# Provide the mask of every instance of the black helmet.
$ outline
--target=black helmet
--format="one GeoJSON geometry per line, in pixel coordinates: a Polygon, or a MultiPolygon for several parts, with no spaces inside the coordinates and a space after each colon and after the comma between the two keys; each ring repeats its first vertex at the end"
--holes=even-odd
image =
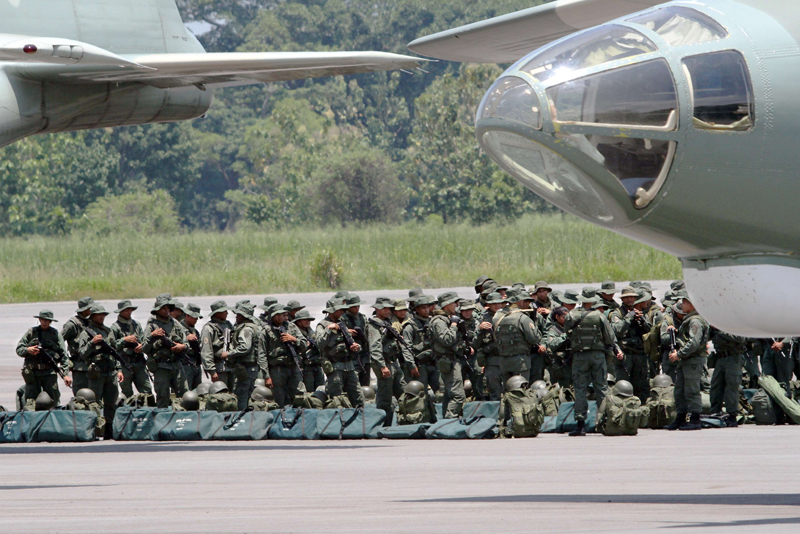
{"type": "Polygon", "coordinates": [[[672,378],[668,375],[664,374],[660,374],[653,378],[653,383],[652,381],[654,387],[668,387],[674,385],[672,378]]]}
{"type": "Polygon", "coordinates": [[[82,388],[75,393],[75,398],[81,398],[88,402],[96,402],[96,396],[93,390],[89,388],[82,388]]]}
{"type": "Polygon", "coordinates": [[[272,402],[274,399],[274,397],[271,389],[270,389],[265,386],[256,386],[251,396],[252,400],[261,401],[263,400],[272,402]]]}
{"type": "Polygon", "coordinates": [[[210,388],[210,384],[206,383],[200,383],[202,384],[198,385],[195,391],[198,395],[205,395],[209,394],[210,388]]]}
{"type": "Polygon", "coordinates": [[[44,411],[51,410],[55,408],[55,403],[53,400],[46,392],[42,391],[35,400],[35,411],[44,411]]]}
{"type": "Polygon", "coordinates": [[[404,392],[406,393],[420,398],[423,397],[426,391],[425,387],[420,381],[414,380],[408,383],[404,388],[404,392]]]}
{"type": "Polygon", "coordinates": [[[324,391],[316,390],[310,395],[320,400],[323,405],[328,401],[328,397],[327,395],[324,391]]]}
{"type": "Polygon", "coordinates": [[[264,379],[259,378],[254,381],[254,386],[261,386],[266,387],[266,383],[265,379],[264,379]]]}
{"type": "Polygon", "coordinates": [[[376,398],[376,392],[369,386],[362,386],[362,390],[364,398],[368,401],[374,401],[376,398]]]}
{"type": "Polygon", "coordinates": [[[229,391],[228,387],[226,383],[222,381],[216,381],[211,385],[209,390],[209,394],[215,394],[221,392],[225,392],[229,391]]]}
{"type": "Polygon", "coordinates": [[[617,395],[621,397],[631,397],[634,392],[632,384],[628,381],[624,380],[618,380],[614,386],[614,390],[617,395]]]}
{"type": "Polygon", "coordinates": [[[198,411],[200,408],[200,404],[199,397],[197,393],[193,391],[187,391],[182,397],[181,406],[187,411],[198,411]]]}
{"type": "Polygon", "coordinates": [[[524,389],[528,387],[528,380],[520,375],[514,375],[507,380],[506,385],[506,390],[509,391],[520,389],[524,389]]]}
{"type": "Polygon", "coordinates": [[[543,380],[537,380],[530,385],[531,389],[548,388],[547,383],[543,380]]]}

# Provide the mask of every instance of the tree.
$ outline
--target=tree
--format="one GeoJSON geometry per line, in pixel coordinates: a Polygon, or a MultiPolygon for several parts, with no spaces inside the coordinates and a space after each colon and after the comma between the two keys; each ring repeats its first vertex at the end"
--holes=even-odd
{"type": "Polygon", "coordinates": [[[175,202],[165,190],[157,190],[150,193],[143,191],[138,191],[117,196],[108,196],[101,198],[89,205],[82,219],[76,226],[82,230],[93,235],[130,234],[151,235],[155,234],[174,233],[179,231],[179,225],[175,202]]]}

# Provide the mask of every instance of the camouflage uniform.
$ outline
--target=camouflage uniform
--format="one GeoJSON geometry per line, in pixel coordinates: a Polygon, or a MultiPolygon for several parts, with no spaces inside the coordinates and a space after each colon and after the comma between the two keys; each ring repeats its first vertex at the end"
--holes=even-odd
{"type": "MultiPolygon", "coordinates": [[[[427,328],[430,318],[423,318],[414,311],[403,326],[402,334],[411,350],[416,366],[420,374],[418,380],[426,387],[430,387],[435,392],[439,391],[440,375],[432,353],[427,328]]],[[[420,296],[416,302],[417,306],[435,302],[434,298],[427,296],[420,296]]],[[[410,372],[405,376],[407,383],[411,379],[410,372]]]]}
{"type": "Polygon", "coordinates": [[[800,376],[800,365],[798,361],[797,353],[798,345],[793,338],[786,338],[782,339],[769,339],[765,345],[765,350],[761,359],[762,371],[764,375],[772,376],[779,382],[789,384],[792,380],[792,375],[800,376]],[[776,342],[781,342],[784,346],[781,351],[777,351],[771,348],[772,344],[776,342]]]}
{"type": "MultiPolygon", "coordinates": [[[[359,355],[351,352],[347,346],[343,334],[338,330],[332,330],[328,328],[333,323],[330,315],[318,323],[316,330],[316,340],[322,360],[322,367],[327,376],[326,392],[329,397],[339,396],[346,393],[351,404],[355,407],[364,407],[364,397],[354,365],[354,361],[359,355]]],[[[328,313],[333,314],[337,305],[340,310],[342,305],[329,303],[332,307],[327,308],[328,313]]]]}
{"type": "Polygon", "coordinates": [[[733,417],[737,416],[739,401],[739,390],[742,380],[742,365],[743,357],[746,347],[746,338],[726,333],[712,327],[709,333],[715,349],[715,360],[714,371],[711,380],[710,392],[711,412],[718,413],[722,411],[723,399],[725,406],[726,412],[733,417]]]}
{"type": "MultiPolygon", "coordinates": [[[[624,355],[623,361],[614,357],[612,361],[614,365],[612,373],[616,380],[628,380],[633,385],[635,394],[644,404],[649,396],[649,357],[645,354],[643,336],[649,332],[652,326],[644,311],[641,321],[634,320],[636,316],[633,308],[628,309],[624,305],[610,314],[612,327],[624,355]]],[[[638,295],[640,300],[645,297],[645,293],[641,290],[638,295]]]]}
{"type": "MultiPolygon", "coordinates": [[[[114,339],[114,347],[129,364],[134,372],[129,371],[125,368],[121,368],[124,377],[120,385],[124,397],[132,397],[134,384],[138,393],[152,394],[152,389],[148,372],[145,366],[145,360],[143,352],[135,353],[136,345],[125,342],[123,338],[132,335],[136,336],[139,344],[143,344],[144,334],[141,326],[136,320],[118,317],[117,321],[109,327],[114,339]]],[[[119,313],[130,307],[134,308],[129,301],[121,301],[115,313],[119,313]]]]}
{"type": "MultiPolygon", "coordinates": [[[[80,389],[88,388],[88,367],[80,357],[77,340],[81,333],[88,323],[88,316],[84,317],[77,315],[67,320],[61,330],[61,334],[67,346],[71,360],[72,378],[73,379],[72,388],[73,394],[77,394],[80,389]]],[[[78,309],[76,313],[82,313],[88,310],[94,302],[91,297],[84,297],[78,303],[78,309]]]]}
{"type": "Polygon", "coordinates": [[[160,328],[164,330],[166,337],[174,344],[186,344],[185,332],[178,321],[169,316],[163,319],[156,315],[156,312],[165,306],[169,305],[169,299],[162,297],[157,300],[151,316],[146,325],[143,346],[143,352],[148,355],[148,369],[154,374],[154,388],[156,397],[157,407],[166,408],[171,405],[170,390],[174,391],[176,397],[182,397],[187,390],[187,383],[180,360],[180,355],[173,353],[162,339],[153,337],[152,333],[160,328]]]}
{"type": "Polygon", "coordinates": [[[297,313],[293,322],[297,325],[302,334],[307,341],[308,347],[303,356],[303,381],[307,392],[314,392],[317,388],[325,385],[325,376],[322,367],[322,360],[321,355],[316,343],[315,332],[310,327],[306,329],[301,327],[298,322],[302,320],[314,320],[306,310],[302,310],[297,313]]]}
{"type": "MultiPolygon", "coordinates": [[[[246,409],[260,371],[264,373],[265,379],[269,379],[271,375],[267,369],[267,363],[265,359],[263,333],[253,314],[255,309],[251,303],[237,303],[233,311],[237,316],[241,316],[244,320],[239,322],[239,317],[231,335],[231,348],[228,354],[227,367],[233,371],[234,379],[233,393],[238,397],[238,408],[241,412],[246,409]]],[[[282,406],[284,405],[278,395],[284,395],[284,390],[277,391],[278,387],[273,389],[276,401],[282,406]]]]}
{"type": "Polygon", "coordinates": [[[224,381],[230,391],[234,389],[233,365],[229,366],[227,361],[222,358],[223,352],[229,352],[232,347],[231,338],[234,326],[227,320],[220,320],[214,317],[217,313],[231,310],[224,301],[216,301],[211,306],[211,319],[203,326],[201,336],[201,354],[204,368],[210,375],[217,374],[219,381],[224,381]]]}
{"type": "MultiPolygon", "coordinates": [[[[486,393],[491,401],[500,401],[504,386],[500,366],[501,362],[501,358],[498,352],[494,329],[490,330],[482,330],[478,329],[473,345],[476,352],[477,363],[483,367],[485,376],[487,389],[486,393]]],[[[486,309],[478,321],[480,323],[487,322],[492,324],[494,313],[486,309]]]]}
{"type": "MultiPolygon", "coordinates": [[[[436,311],[429,322],[428,329],[433,354],[445,387],[443,404],[446,406],[444,418],[458,418],[462,413],[465,396],[463,384],[461,359],[458,355],[464,351],[466,342],[456,323],[451,322],[450,318],[444,311],[436,311]]],[[[447,292],[438,297],[440,307],[443,308],[459,300],[458,294],[452,292],[447,292]]]]}
{"type": "Polygon", "coordinates": [[[279,303],[271,307],[268,313],[269,319],[263,330],[264,347],[267,355],[268,375],[273,381],[273,392],[275,400],[280,406],[291,406],[296,396],[301,395],[305,392],[305,386],[303,380],[303,370],[298,365],[286,343],[281,340],[282,333],[287,333],[298,340],[292,345],[299,360],[306,351],[308,344],[304,336],[295,324],[287,321],[280,326],[273,323],[272,317],[279,314],[284,313],[284,308],[279,303]]]}
{"type": "MultiPolygon", "coordinates": [[[[522,375],[529,382],[542,379],[538,376],[531,378],[532,354],[538,349],[541,339],[539,332],[535,324],[524,311],[512,304],[512,307],[498,312],[493,319],[493,323],[500,361],[501,380],[504,384],[511,376],[522,375]]],[[[536,356],[538,360],[543,359],[537,351],[536,356]]]]}
{"type": "MultiPolygon", "coordinates": [[[[370,382],[370,357],[369,342],[366,338],[366,326],[367,320],[365,315],[361,313],[351,314],[349,310],[343,314],[342,319],[349,329],[357,330],[360,334],[354,337],[354,341],[361,346],[361,351],[358,356],[361,364],[358,369],[358,375],[360,386],[368,386],[370,382]]],[[[349,295],[345,303],[349,307],[360,306],[361,302],[357,295],[349,295]]]]}
{"type": "MultiPolygon", "coordinates": [[[[37,326],[27,330],[16,346],[16,354],[24,359],[22,374],[25,383],[24,390],[26,399],[34,399],[43,391],[49,395],[56,405],[60,405],[60,393],[58,383],[58,374],[46,361],[44,355],[32,355],[26,350],[30,347],[37,347],[41,341],[42,347],[50,353],[65,375],[69,374],[69,359],[66,352],[64,341],[59,331],[52,326],[45,330],[37,326]]],[[[51,312],[42,312],[39,316],[53,321],[51,312]],[[49,317],[45,313],[50,313],[49,317]]]]}
{"type": "Polygon", "coordinates": [[[555,321],[551,323],[544,336],[543,343],[547,350],[548,362],[547,369],[549,373],[551,383],[558,383],[563,389],[572,386],[571,366],[568,360],[568,348],[567,336],[563,328],[555,321]]]}
{"type": "Polygon", "coordinates": [[[202,382],[202,377],[203,373],[202,368],[202,338],[195,326],[190,326],[186,320],[186,316],[190,316],[196,319],[202,319],[199,306],[189,303],[184,309],[185,316],[180,322],[185,332],[187,339],[187,348],[185,352],[185,359],[191,363],[182,362],[185,376],[186,375],[188,389],[193,390],[202,382]],[[196,342],[189,342],[187,338],[193,334],[196,338],[196,342]]]}
{"type": "MultiPolygon", "coordinates": [[[[377,378],[378,384],[376,403],[377,408],[384,410],[388,415],[393,412],[392,397],[399,399],[406,384],[401,365],[401,361],[412,370],[416,368],[412,354],[405,345],[398,342],[388,330],[394,327],[388,322],[377,317],[373,317],[368,320],[367,334],[370,344],[370,350],[372,369],[377,378]],[[381,369],[388,368],[390,374],[389,378],[384,378],[381,369]]],[[[394,303],[390,299],[379,297],[374,306],[377,309],[392,307],[394,303]]]]}
{"type": "Polygon", "coordinates": [[[675,401],[678,414],[702,414],[701,384],[707,357],[707,343],[709,339],[709,326],[699,315],[695,310],[685,316],[679,329],[677,339],[678,348],[677,353],[680,360],[677,364],[677,369],[675,385],[675,401]]]}
{"type": "MultiPolygon", "coordinates": [[[[78,342],[81,357],[88,369],[89,388],[93,390],[98,402],[102,402],[105,420],[109,422],[113,422],[116,409],[116,403],[119,394],[118,383],[118,374],[122,366],[113,356],[105,351],[97,344],[92,343],[92,339],[97,335],[101,335],[110,347],[115,347],[116,341],[110,329],[91,320],[79,337],[78,342]]],[[[94,303],[91,308],[91,315],[102,314],[107,315],[102,305],[94,303]]],[[[107,423],[106,428],[106,438],[111,437],[111,425],[107,423]]]]}

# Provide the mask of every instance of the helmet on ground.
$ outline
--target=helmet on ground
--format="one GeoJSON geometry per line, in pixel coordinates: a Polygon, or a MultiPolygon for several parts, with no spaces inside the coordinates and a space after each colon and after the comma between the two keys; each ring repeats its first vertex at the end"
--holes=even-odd
{"type": "Polygon", "coordinates": [[[376,399],[376,393],[371,386],[362,386],[362,390],[364,398],[368,401],[372,401],[376,399]]]}
{"type": "Polygon", "coordinates": [[[81,398],[88,402],[96,402],[96,396],[93,390],[89,388],[82,388],[75,393],[75,398],[81,398]]]}
{"type": "Polygon", "coordinates": [[[469,397],[469,395],[473,390],[473,386],[471,381],[469,380],[464,380],[463,385],[465,392],[469,397]]]}
{"type": "Polygon", "coordinates": [[[668,387],[674,385],[672,378],[668,375],[664,374],[660,374],[653,378],[653,387],[668,387]]]}
{"type": "Polygon", "coordinates": [[[426,391],[425,387],[420,381],[414,380],[408,383],[404,388],[404,392],[417,397],[423,397],[426,391]]]}
{"type": "Polygon", "coordinates": [[[370,380],[369,386],[375,391],[377,392],[378,386],[378,384],[377,379],[374,379],[370,380]]]}
{"type": "Polygon", "coordinates": [[[225,392],[229,391],[228,387],[226,383],[222,381],[216,381],[211,385],[209,390],[209,394],[215,394],[221,392],[225,392]]]}
{"type": "Polygon", "coordinates": [[[609,386],[613,386],[616,382],[616,380],[615,376],[610,373],[607,373],[607,383],[609,386]]]}
{"type": "Polygon", "coordinates": [[[514,375],[507,380],[506,385],[506,390],[509,391],[527,388],[529,384],[527,379],[520,375],[514,375]]]}
{"type": "Polygon", "coordinates": [[[256,401],[268,401],[272,402],[274,399],[274,397],[271,389],[270,389],[265,386],[256,386],[251,395],[251,398],[256,401]]]}
{"type": "Polygon", "coordinates": [[[51,410],[55,408],[55,403],[53,400],[46,392],[42,391],[35,400],[35,411],[44,411],[51,410]]]}
{"type": "Polygon", "coordinates": [[[198,385],[195,391],[198,395],[205,395],[209,394],[210,388],[210,384],[206,383],[200,383],[202,384],[198,385]]]}
{"type": "Polygon", "coordinates": [[[540,402],[543,398],[548,395],[549,391],[547,387],[538,387],[540,388],[535,388],[534,390],[540,402]]]}
{"type": "Polygon", "coordinates": [[[264,379],[259,378],[254,381],[254,386],[266,386],[266,382],[265,379],[264,379]]]}
{"type": "Polygon", "coordinates": [[[328,400],[328,396],[324,391],[316,390],[310,395],[313,397],[317,398],[324,405],[328,400]]]}
{"type": "Polygon", "coordinates": [[[198,411],[200,408],[200,404],[199,397],[197,393],[193,391],[187,391],[182,397],[181,406],[187,411],[198,411]]]}
{"type": "Polygon", "coordinates": [[[546,388],[548,387],[546,382],[543,380],[536,380],[530,387],[533,389],[546,388]]]}
{"type": "Polygon", "coordinates": [[[628,381],[624,380],[618,380],[614,386],[614,390],[617,395],[623,397],[631,397],[634,392],[632,384],[628,381]]]}

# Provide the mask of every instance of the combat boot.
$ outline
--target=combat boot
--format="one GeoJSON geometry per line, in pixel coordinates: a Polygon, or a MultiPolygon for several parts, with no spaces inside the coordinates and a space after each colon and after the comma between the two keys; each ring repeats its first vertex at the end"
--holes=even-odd
{"type": "Polygon", "coordinates": [[[577,425],[576,429],[569,433],[569,436],[584,436],[586,435],[585,426],[585,421],[581,420],[579,420],[578,422],[577,420],[577,425]]]}
{"type": "Polygon", "coordinates": [[[700,421],[700,413],[692,413],[690,417],[689,421],[680,426],[679,430],[700,430],[702,427],[700,421]]]}
{"type": "Polygon", "coordinates": [[[729,428],[735,428],[739,426],[737,420],[737,414],[734,413],[729,415],[728,419],[726,421],[726,426],[729,428]]]}
{"type": "Polygon", "coordinates": [[[674,421],[669,425],[663,428],[667,430],[676,430],[680,428],[684,424],[686,420],[686,413],[678,413],[674,421]]]}

